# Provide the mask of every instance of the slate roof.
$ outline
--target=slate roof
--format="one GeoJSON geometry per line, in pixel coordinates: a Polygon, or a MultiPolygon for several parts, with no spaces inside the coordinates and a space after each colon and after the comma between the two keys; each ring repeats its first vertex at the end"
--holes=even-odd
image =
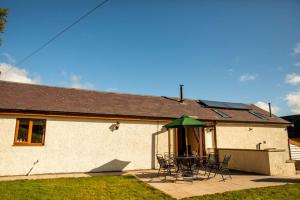
{"type": "Polygon", "coordinates": [[[251,104],[248,108],[264,115],[267,118],[264,120],[257,117],[252,114],[247,110],[235,109],[217,109],[224,112],[231,118],[223,118],[211,109],[199,104],[197,100],[190,99],[186,99],[182,102],[178,102],[176,98],[157,96],[152,96],[95,91],[78,89],[63,88],[11,82],[0,81],[0,111],[5,112],[23,112],[67,114],[71,114],[101,116],[122,116],[131,117],[154,118],[173,119],[185,115],[195,117],[204,120],[229,121],[242,122],[252,122],[275,123],[287,124],[290,123],[274,115],[271,118],[267,112],[251,104]]]}

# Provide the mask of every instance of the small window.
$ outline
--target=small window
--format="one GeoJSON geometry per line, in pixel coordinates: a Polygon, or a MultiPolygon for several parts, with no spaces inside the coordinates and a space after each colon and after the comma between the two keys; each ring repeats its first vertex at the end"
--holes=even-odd
{"type": "Polygon", "coordinates": [[[251,110],[249,110],[249,114],[250,113],[260,119],[264,120],[268,120],[269,119],[262,114],[258,112],[251,110]]]}
{"type": "Polygon", "coordinates": [[[30,145],[35,146],[44,145],[45,132],[46,126],[46,120],[42,119],[28,119],[22,118],[24,119],[17,119],[16,123],[16,127],[14,143],[16,145],[30,145]]]}
{"type": "Polygon", "coordinates": [[[211,109],[222,117],[225,118],[232,118],[230,116],[222,111],[215,109],[211,109]]]}

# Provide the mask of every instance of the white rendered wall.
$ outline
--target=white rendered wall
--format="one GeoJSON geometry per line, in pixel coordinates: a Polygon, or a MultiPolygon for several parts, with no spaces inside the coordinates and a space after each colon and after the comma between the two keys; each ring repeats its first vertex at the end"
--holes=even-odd
{"type": "Polygon", "coordinates": [[[168,152],[168,138],[167,131],[162,131],[162,127],[165,123],[154,122],[120,121],[120,129],[112,132],[109,128],[115,121],[107,121],[59,118],[47,118],[45,146],[13,146],[14,135],[15,133],[16,117],[4,116],[0,116],[0,176],[13,175],[24,175],[28,173],[33,166],[35,161],[39,160],[30,174],[54,173],[83,172],[96,171],[112,171],[142,169],[149,169],[157,166],[156,161],[155,154],[160,153],[168,152]]]}
{"type": "Polygon", "coordinates": [[[261,145],[261,149],[265,149],[272,148],[281,149],[285,150],[286,160],[290,159],[289,158],[288,136],[287,131],[285,127],[272,126],[264,125],[253,125],[222,124],[217,124],[216,128],[217,148],[242,149],[256,149],[258,143],[262,143],[261,145]]]}

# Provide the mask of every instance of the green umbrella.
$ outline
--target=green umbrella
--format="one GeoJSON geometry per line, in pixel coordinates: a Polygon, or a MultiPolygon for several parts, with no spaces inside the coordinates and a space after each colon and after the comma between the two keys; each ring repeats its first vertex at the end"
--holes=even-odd
{"type": "Polygon", "coordinates": [[[179,118],[163,126],[166,128],[172,128],[189,127],[203,127],[206,125],[203,122],[198,120],[185,115],[184,115],[179,118]]]}

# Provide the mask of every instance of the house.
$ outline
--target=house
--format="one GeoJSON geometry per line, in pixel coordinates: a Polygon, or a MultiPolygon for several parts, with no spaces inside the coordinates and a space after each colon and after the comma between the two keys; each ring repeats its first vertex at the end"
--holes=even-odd
{"type": "Polygon", "coordinates": [[[282,118],[288,121],[292,124],[291,126],[287,127],[289,140],[290,148],[291,159],[294,160],[295,160],[297,170],[300,170],[300,115],[291,115],[289,116],[283,116],[282,118]]]}
{"type": "Polygon", "coordinates": [[[157,167],[155,155],[171,151],[177,155],[183,155],[187,144],[189,151],[196,151],[201,155],[213,153],[221,159],[224,154],[232,154],[232,159],[230,167],[234,169],[273,175],[283,174],[290,175],[295,173],[294,163],[289,161],[288,140],[286,128],[290,123],[253,105],[190,99],[169,97],[126,94],[54,87],[0,81],[0,176],[33,174],[112,171],[143,169],[149,169],[157,167]],[[183,115],[187,115],[205,122],[205,127],[190,129],[165,129],[163,125],[183,115]]]}

